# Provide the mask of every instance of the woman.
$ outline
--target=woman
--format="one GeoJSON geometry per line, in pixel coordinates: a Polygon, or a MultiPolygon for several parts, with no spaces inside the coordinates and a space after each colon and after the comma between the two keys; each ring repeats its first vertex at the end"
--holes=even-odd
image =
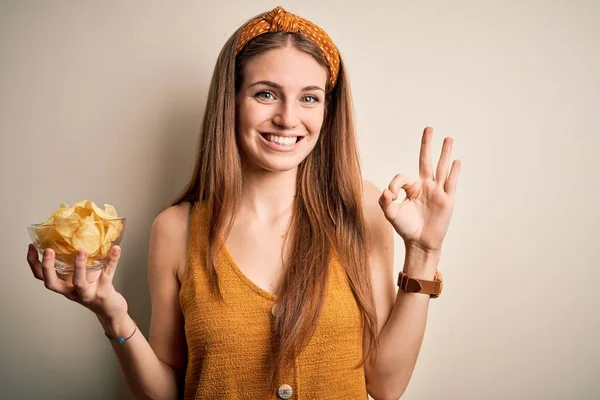
{"type": "Polygon", "coordinates": [[[431,127],[424,129],[420,155],[420,178],[414,181],[399,173],[382,193],[373,184],[361,180],[352,115],[350,91],[343,61],[328,35],[316,25],[279,7],[248,21],[228,40],[219,56],[210,88],[194,176],[180,197],[154,220],[151,233],[148,270],[152,307],[149,341],[138,331],[124,299],[111,285],[120,254],[118,245],[112,249],[109,262],[96,282],[88,283],[85,276],[86,254],[79,250],[72,282],[58,279],[54,270],[54,253],[46,250],[41,263],[31,245],[27,258],[36,278],[44,280],[46,287],[90,308],[97,316],[112,344],[130,388],[139,398],[168,399],[240,398],[365,399],[368,393],[376,399],[396,399],[402,395],[412,374],[424,333],[429,299],[440,294],[441,277],[437,270],[442,245],[451,217],[460,164],[457,160],[450,166],[451,138],[445,140],[435,175],[430,162],[431,127]],[[393,271],[393,231],[405,240],[406,255],[397,293],[393,271]],[[394,202],[402,188],[408,197],[401,203],[394,202]]]}

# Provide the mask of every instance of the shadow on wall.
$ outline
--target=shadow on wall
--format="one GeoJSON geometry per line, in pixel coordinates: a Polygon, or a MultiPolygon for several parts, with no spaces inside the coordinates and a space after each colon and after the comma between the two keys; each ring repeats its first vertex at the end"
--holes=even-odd
{"type": "MultiPolygon", "coordinates": [[[[144,212],[140,215],[135,227],[127,226],[136,233],[128,235],[120,267],[116,272],[121,275],[116,289],[127,299],[130,314],[136,321],[141,332],[148,340],[151,314],[151,308],[147,276],[148,247],[151,227],[155,217],[181,192],[191,176],[195,162],[197,145],[206,99],[206,90],[200,98],[197,91],[192,92],[188,90],[175,90],[166,97],[164,119],[154,131],[160,138],[156,158],[151,165],[140,169],[151,175],[150,188],[147,198],[138,200],[144,206],[144,212]]],[[[134,399],[121,371],[116,357],[114,357],[115,381],[119,383],[115,391],[116,399],[134,399]]]]}

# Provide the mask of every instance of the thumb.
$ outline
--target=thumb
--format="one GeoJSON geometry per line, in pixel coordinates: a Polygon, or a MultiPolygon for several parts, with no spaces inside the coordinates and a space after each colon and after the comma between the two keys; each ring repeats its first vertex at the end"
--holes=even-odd
{"type": "Polygon", "coordinates": [[[379,204],[383,211],[385,212],[390,205],[391,205],[394,200],[396,196],[390,190],[386,188],[382,193],[382,194],[379,199],[379,204]]]}

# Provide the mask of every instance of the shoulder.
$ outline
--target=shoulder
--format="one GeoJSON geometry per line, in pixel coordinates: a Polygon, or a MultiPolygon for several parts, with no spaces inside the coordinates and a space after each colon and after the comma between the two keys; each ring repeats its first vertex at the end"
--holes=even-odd
{"type": "Polygon", "coordinates": [[[393,268],[394,258],[394,231],[392,226],[386,218],[379,204],[379,199],[383,191],[374,184],[367,180],[363,180],[363,212],[369,244],[369,257],[372,270],[379,270],[386,274],[393,268]]]}
{"type": "Polygon", "coordinates": [[[363,213],[368,232],[375,246],[383,241],[387,243],[390,239],[393,239],[393,229],[391,225],[387,220],[379,204],[379,199],[383,191],[370,181],[366,180],[363,180],[363,213]]]}
{"type": "Polygon", "coordinates": [[[155,270],[160,270],[161,273],[172,272],[179,276],[179,270],[184,266],[186,258],[189,214],[191,205],[187,202],[166,208],[156,216],[152,224],[150,238],[149,261],[150,267],[155,270]]]}
{"type": "Polygon", "coordinates": [[[152,231],[165,236],[172,237],[182,232],[182,230],[187,230],[188,216],[190,211],[191,203],[185,202],[177,205],[168,207],[158,214],[154,220],[152,226],[152,231]]]}
{"type": "Polygon", "coordinates": [[[374,183],[368,180],[363,179],[362,183],[363,187],[363,205],[373,207],[373,203],[378,206],[378,199],[382,192],[374,183]]]}

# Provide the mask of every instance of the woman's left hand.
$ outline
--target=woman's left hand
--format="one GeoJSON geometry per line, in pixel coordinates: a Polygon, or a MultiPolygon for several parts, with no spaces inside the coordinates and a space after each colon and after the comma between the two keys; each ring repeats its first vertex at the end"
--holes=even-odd
{"type": "Polygon", "coordinates": [[[395,175],[388,188],[384,190],[379,200],[380,205],[385,215],[397,232],[404,239],[406,246],[413,246],[428,252],[436,252],[441,250],[442,244],[450,223],[461,164],[459,160],[454,160],[449,171],[453,139],[448,137],[444,140],[440,158],[434,175],[431,159],[431,139],[434,130],[430,127],[426,127],[423,133],[420,152],[419,165],[419,179],[415,181],[402,174],[395,175]],[[395,203],[401,188],[405,191],[406,197],[401,203],[395,203]]]}

